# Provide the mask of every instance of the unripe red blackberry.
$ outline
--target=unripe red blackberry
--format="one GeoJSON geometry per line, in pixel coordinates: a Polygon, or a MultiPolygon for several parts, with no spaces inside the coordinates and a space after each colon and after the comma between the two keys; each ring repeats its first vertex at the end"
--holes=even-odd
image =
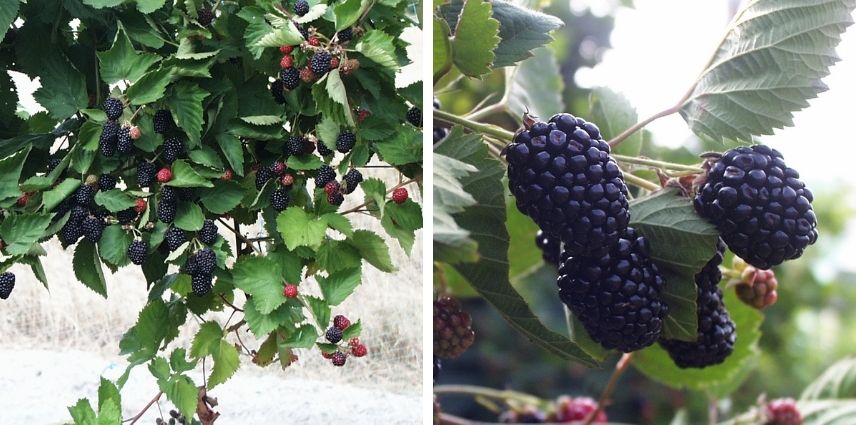
{"type": "Polygon", "coordinates": [[[339,192],[340,190],[340,184],[336,181],[330,181],[325,184],[324,189],[325,193],[328,195],[332,195],[339,192]]]}
{"type": "Polygon", "coordinates": [[[532,218],[544,232],[561,240],[569,254],[596,256],[605,254],[619,239],[629,223],[629,209],[626,186],[617,163],[611,158],[609,145],[602,139],[596,126],[569,114],[557,114],[547,122],[536,122],[516,134],[513,141],[506,149],[508,164],[509,187],[515,198],[518,209],[532,218]]]}
{"type": "Polygon", "coordinates": [[[205,5],[197,11],[197,21],[200,25],[205,26],[209,26],[212,22],[215,16],[210,6],[205,5]]]}
{"type": "Polygon", "coordinates": [[[351,350],[351,354],[356,357],[363,357],[368,354],[367,353],[367,348],[366,346],[362,344],[358,344],[358,345],[352,347],[351,350]]]}
{"type": "Polygon", "coordinates": [[[165,183],[168,182],[172,179],[173,175],[171,169],[167,167],[164,167],[157,172],[156,177],[157,181],[161,183],[165,183]]]}
{"type": "Polygon", "coordinates": [[[290,299],[297,298],[299,291],[298,286],[296,285],[290,284],[286,284],[283,291],[283,294],[285,297],[290,299]]]}
{"type": "Polygon", "coordinates": [[[135,203],[134,210],[138,213],[142,214],[145,211],[147,204],[146,200],[143,198],[136,198],[135,203]]]}
{"type": "Polygon", "coordinates": [[[314,81],[316,79],[316,75],[309,66],[305,66],[299,70],[299,74],[300,80],[306,83],[310,83],[314,81]]]}
{"type": "Polygon", "coordinates": [[[293,67],[293,59],[290,55],[286,55],[284,56],[283,56],[280,62],[280,66],[282,69],[291,68],[293,67]]]}
{"type": "Polygon", "coordinates": [[[475,334],[471,327],[472,323],[470,315],[462,310],[458,301],[450,297],[441,297],[433,303],[433,355],[442,358],[452,358],[460,356],[474,341],[475,334]]]}
{"type": "Polygon", "coordinates": [[[347,329],[351,324],[349,319],[346,316],[342,315],[336,315],[334,318],[333,323],[335,327],[343,331],[347,329]]]}
{"type": "Polygon", "coordinates": [[[668,308],[661,298],[661,292],[665,281],[650,258],[650,247],[646,238],[640,235],[632,228],[628,228],[607,254],[595,257],[573,256],[565,249],[562,254],[558,280],[559,296],[580,321],[593,340],[608,349],[617,349],[625,353],[639,350],[652,344],[659,338],[668,308]]]}
{"type": "MultiPolygon", "coordinates": [[[[597,409],[597,403],[594,399],[587,397],[579,397],[573,398],[566,396],[562,396],[557,401],[557,406],[556,417],[557,421],[562,423],[571,422],[583,421],[593,412],[597,409]]],[[[599,410],[592,422],[594,424],[606,424],[608,420],[606,414],[603,410],[599,410]]]]}
{"type": "Polygon", "coordinates": [[[400,187],[394,190],[392,194],[392,201],[397,204],[401,204],[405,202],[408,198],[408,192],[406,188],[400,187]]]}
{"type": "Polygon", "coordinates": [[[786,398],[771,401],[765,405],[763,411],[764,420],[763,425],[803,425],[803,419],[794,399],[786,398]]]}
{"type": "Polygon", "coordinates": [[[746,304],[760,310],[776,303],[778,298],[777,289],[778,284],[777,279],[773,270],[761,270],[747,264],[741,273],[741,279],[730,282],[734,287],[737,295],[740,300],[746,304]]]}
{"type": "Polygon", "coordinates": [[[339,351],[334,352],[331,357],[332,363],[333,365],[339,367],[344,366],[346,362],[346,355],[339,351]]]}
{"type": "Polygon", "coordinates": [[[725,152],[720,159],[713,162],[706,176],[706,180],[694,200],[694,206],[699,213],[717,227],[723,240],[730,250],[750,264],[761,269],[768,269],[787,260],[799,258],[808,246],[816,242],[818,236],[816,218],[811,205],[814,196],[799,178],[799,173],[786,165],[780,152],[765,145],[755,145],[750,147],[739,147],[725,152]]]}

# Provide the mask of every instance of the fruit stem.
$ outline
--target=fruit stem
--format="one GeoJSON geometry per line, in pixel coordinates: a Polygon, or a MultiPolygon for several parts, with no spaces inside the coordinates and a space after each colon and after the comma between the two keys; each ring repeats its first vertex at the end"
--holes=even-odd
{"type": "Polygon", "coordinates": [[[231,226],[225,221],[222,218],[218,217],[218,221],[230,230],[246,244],[257,254],[261,254],[255,246],[243,235],[237,230],[231,226]]]}
{"type": "Polygon", "coordinates": [[[158,401],[163,394],[162,390],[153,398],[144,407],[138,414],[131,418],[122,422],[130,421],[130,425],[134,425],[144,414],[150,407],[158,401]]]}
{"type": "Polygon", "coordinates": [[[633,357],[633,353],[624,353],[616,364],[615,368],[606,386],[600,396],[596,407],[586,418],[583,423],[583,425],[590,425],[597,416],[613,392],[620,377],[631,363],[633,357]]]}
{"type": "Polygon", "coordinates": [[[608,143],[610,147],[614,148],[630,136],[643,128],[648,124],[658,119],[675,113],[679,111],[685,102],[685,99],[681,99],[676,105],[655,114],[637,123],[609,141],[608,143]]]}
{"type": "Polygon", "coordinates": [[[514,133],[508,131],[493,125],[481,123],[440,110],[434,110],[434,118],[447,123],[460,125],[473,131],[489,135],[502,141],[506,141],[510,143],[513,139],[514,133]]]}
{"type": "Polygon", "coordinates": [[[484,397],[501,400],[516,400],[527,404],[538,405],[542,403],[541,399],[524,393],[508,390],[497,390],[478,386],[468,385],[441,385],[434,387],[434,394],[464,394],[484,397]]]}
{"type": "Polygon", "coordinates": [[[646,190],[653,192],[662,189],[659,185],[635,175],[630,173],[624,173],[624,178],[627,183],[632,184],[646,190]]]}
{"type": "Polygon", "coordinates": [[[701,173],[703,170],[699,167],[655,160],[643,157],[636,157],[617,154],[611,154],[612,157],[621,162],[655,167],[669,170],[694,172],[701,173]]]}

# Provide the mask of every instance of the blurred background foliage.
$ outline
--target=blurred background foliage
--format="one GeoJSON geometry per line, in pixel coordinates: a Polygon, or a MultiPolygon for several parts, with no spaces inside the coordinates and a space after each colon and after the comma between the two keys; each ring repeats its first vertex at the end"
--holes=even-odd
{"type": "MultiPolygon", "coordinates": [[[[848,222],[855,210],[843,200],[852,196],[853,187],[848,182],[811,188],[815,194],[814,209],[818,217],[820,239],[801,259],[775,268],[779,283],[777,303],[763,311],[765,318],[762,326],[761,353],[752,371],[729,398],[714,400],[724,417],[730,417],[751,407],[762,393],[769,399],[780,397],[798,397],[803,388],[834,362],[856,351],[856,289],[856,275],[838,270],[824,259],[843,245],[853,224],[848,222]]],[[[598,397],[618,357],[614,355],[605,361],[603,369],[588,369],[580,365],[563,361],[533,345],[508,325],[498,312],[478,297],[449,266],[436,266],[435,285],[448,285],[472,316],[477,342],[460,358],[443,362],[441,372],[435,384],[465,384],[526,392],[545,399],[554,399],[561,395],[598,397]]],[[[561,96],[569,113],[589,117],[589,89],[577,85],[574,78],[578,68],[595,66],[608,48],[614,21],[612,15],[596,16],[589,11],[572,11],[568,0],[540,4],[546,13],[559,17],[567,25],[553,34],[555,39],[549,46],[556,56],[564,89],[561,96]]],[[[566,333],[563,306],[557,295],[555,268],[543,263],[533,239],[537,228],[531,220],[518,212],[509,195],[507,226],[511,236],[509,255],[511,281],[544,322],[557,331],[566,333]]],[[[678,409],[685,409],[689,415],[688,423],[707,422],[710,401],[706,394],[672,389],[649,379],[631,368],[622,378],[607,410],[610,421],[646,424],[669,424],[678,409]]],[[[435,90],[444,110],[457,114],[466,114],[475,109],[499,101],[504,89],[505,73],[500,69],[482,80],[466,79],[451,73],[435,84],[435,90]]],[[[691,137],[678,150],[658,146],[656,135],[646,134],[642,154],[671,162],[696,163],[700,152],[722,150],[720,145],[691,137]]],[[[474,420],[495,421],[500,412],[474,401],[471,397],[444,395],[441,400],[444,411],[474,420]]],[[[521,126],[521,118],[499,113],[480,119],[511,130],[521,126]]],[[[723,265],[731,265],[731,254],[723,265]]]]}

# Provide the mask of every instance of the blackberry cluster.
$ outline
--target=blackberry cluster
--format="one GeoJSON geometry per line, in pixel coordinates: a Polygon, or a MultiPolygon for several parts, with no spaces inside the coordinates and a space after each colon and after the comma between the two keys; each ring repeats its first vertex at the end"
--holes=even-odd
{"type": "Polygon", "coordinates": [[[150,187],[154,184],[157,171],[157,166],[153,163],[147,161],[143,161],[138,165],[137,172],[137,182],[140,187],[150,187]]]}
{"type": "Polygon", "coordinates": [[[339,134],[336,141],[336,146],[337,150],[341,153],[347,153],[351,151],[355,145],[357,140],[355,135],[349,130],[346,130],[339,134]]]}
{"type": "Polygon", "coordinates": [[[694,278],[697,288],[697,315],[698,321],[697,338],[696,342],[689,342],[674,340],[661,340],[660,343],[679,368],[702,368],[721,363],[732,353],[736,337],[736,329],[726,310],[722,300],[723,295],[718,285],[722,277],[719,267],[723,259],[725,246],[720,239],[717,246],[717,252],[694,278]]]}
{"type": "Polygon", "coordinates": [[[201,229],[197,235],[198,239],[203,243],[207,245],[211,245],[215,243],[218,235],[218,230],[216,225],[213,220],[209,219],[205,219],[203,225],[201,229]]]}
{"type": "Polygon", "coordinates": [[[728,151],[712,165],[708,173],[706,183],[702,186],[694,200],[695,209],[717,227],[723,240],[730,250],[750,264],[761,269],[767,269],[788,260],[800,257],[805,249],[817,240],[817,221],[811,205],[813,194],[799,178],[798,172],[786,165],[780,152],[763,145],[755,145],[750,147],[740,147],[728,151]]]}
{"type": "Polygon", "coordinates": [[[330,65],[332,58],[330,54],[326,51],[322,50],[315,53],[312,57],[310,61],[310,68],[315,75],[319,78],[325,74],[330,70],[330,65]]]}
{"type": "Polygon", "coordinates": [[[508,164],[509,186],[519,210],[533,219],[546,234],[559,238],[564,244],[564,249],[572,255],[602,256],[618,241],[629,222],[629,210],[626,185],[618,165],[609,155],[610,149],[595,125],[568,114],[557,114],[547,122],[536,122],[516,134],[513,141],[506,149],[508,164]]]}
{"type": "Polygon", "coordinates": [[[170,111],[165,109],[161,109],[156,111],[154,115],[153,120],[154,131],[159,134],[163,135],[168,133],[175,128],[175,123],[173,119],[172,115],[170,111]]]}
{"type": "Polygon", "coordinates": [[[165,234],[165,238],[169,251],[174,251],[187,241],[187,237],[185,231],[176,227],[170,227],[165,234]]]}
{"type": "MultiPolygon", "coordinates": [[[[434,125],[433,128],[433,141],[435,144],[437,143],[448,135],[448,128],[441,127],[434,125]]],[[[441,109],[441,105],[438,99],[434,97],[433,104],[433,108],[438,110],[441,109]]]]}
{"type": "Polygon", "coordinates": [[[15,285],[15,275],[10,272],[3,272],[0,276],[0,299],[8,299],[15,285]]]}
{"type": "Polygon", "coordinates": [[[277,211],[281,211],[285,210],[288,206],[290,198],[287,190],[283,188],[278,188],[271,193],[271,199],[270,197],[271,206],[277,211]]]}
{"type": "Polygon", "coordinates": [[[604,255],[592,256],[572,256],[566,248],[562,254],[558,280],[559,296],[582,323],[592,339],[608,349],[617,349],[623,352],[632,352],[651,345],[659,338],[668,308],[659,296],[665,281],[650,258],[650,247],[647,239],[628,227],[622,237],[604,255]]]}
{"type": "Polygon", "coordinates": [[[295,3],[294,7],[294,11],[298,16],[302,16],[306,15],[309,11],[310,8],[308,2],[305,0],[299,0],[295,3]]]}
{"type": "Polygon", "coordinates": [[[330,166],[325,164],[320,167],[317,171],[315,178],[315,184],[317,188],[323,188],[327,183],[336,179],[336,172],[330,166]]]}
{"type": "Polygon", "coordinates": [[[256,185],[257,190],[261,190],[267,182],[273,178],[274,174],[272,170],[268,167],[260,166],[257,171],[255,182],[255,187],[256,185]]]}
{"type": "MultiPolygon", "coordinates": [[[[280,79],[284,88],[288,90],[292,90],[298,87],[300,83],[300,74],[298,69],[292,67],[280,70],[280,79]]],[[[284,97],[283,102],[284,104],[284,97]]]]}
{"type": "Polygon", "coordinates": [[[343,193],[348,194],[352,193],[363,180],[362,174],[356,169],[350,169],[345,175],[343,179],[344,184],[343,187],[343,193]]]}
{"type": "Polygon", "coordinates": [[[86,240],[94,243],[99,241],[103,233],[104,227],[105,229],[105,224],[103,220],[95,216],[90,215],[84,219],[81,223],[83,234],[86,240]]]}
{"type": "Polygon", "coordinates": [[[283,149],[283,155],[288,157],[289,156],[294,156],[303,155],[306,150],[306,146],[308,142],[305,137],[300,136],[296,135],[290,135],[287,139],[283,149]]]}
{"type": "Polygon", "coordinates": [[[118,123],[114,121],[108,121],[103,125],[101,134],[99,140],[99,149],[102,155],[108,157],[115,155],[117,148],[119,131],[120,131],[118,123]]]}
{"type": "Polygon", "coordinates": [[[322,142],[319,142],[317,146],[318,153],[323,157],[326,157],[334,154],[335,153],[322,142]]]}
{"type": "Polygon", "coordinates": [[[117,148],[118,152],[127,154],[131,152],[133,148],[133,141],[131,137],[130,132],[131,128],[127,126],[123,126],[119,131],[117,139],[117,148]]]}
{"type": "Polygon", "coordinates": [[[166,139],[164,143],[163,149],[162,158],[166,163],[171,164],[177,159],[184,154],[185,150],[184,144],[180,138],[175,136],[173,136],[166,139]]]}
{"type": "Polygon", "coordinates": [[[536,246],[541,249],[543,259],[545,263],[558,267],[561,254],[561,243],[557,240],[549,236],[540,230],[536,234],[535,238],[536,246]]]}
{"type": "Polygon", "coordinates": [[[191,274],[192,291],[197,296],[203,296],[210,292],[212,285],[212,278],[214,270],[216,266],[216,254],[209,248],[204,248],[191,255],[188,259],[186,265],[186,271],[191,274]]]}
{"type": "Polygon", "coordinates": [[[148,243],[142,240],[134,240],[130,245],[128,249],[128,256],[131,262],[136,265],[142,265],[145,261],[147,255],[148,249],[148,243]]]}
{"type": "Polygon", "coordinates": [[[470,315],[462,310],[459,302],[452,297],[441,297],[433,303],[433,356],[440,358],[452,358],[460,356],[474,342],[475,334],[471,327],[472,323],[470,315]]]}
{"type": "Polygon", "coordinates": [[[331,326],[333,327],[328,328],[325,335],[326,338],[330,343],[335,344],[342,340],[343,331],[335,326],[331,326]]]}
{"type": "Polygon", "coordinates": [[[98,186],[99,190],[103,191],[107,191],[115,189],[117,182],[117,178],[109,174],[101,174],[98,179],[98,186]]]}
{"type": "Polygon", "coordinates": [[[353,32],[352,27],[349,27],[342,30],[337,33],[337,38],[339,42],[340,43],[344,43],[349,41],[353,39],[353,32]]]}
{"type": "Polygon", "coordinates": [[[103,105],[103,109],[107,116],[108,120],[113,121],[117,120],[122,114],[124,106],[121,100],[116,98],[110,97],[105,100],[103,105]]]}
{"type": "Polygon", "coordinates": [[[286,102],[284,95],[284,84],[282,79],[276,79],[272,84],[271,82],[270,91],[272,96],[277,104],[281,105],[286,102]]]}
{"type": "Polygon", "coordinates": [[[413,125],[421,128],[423,125],[423,119],[421,109],[416,106],[412,106],[408,111],[406,115],[407,121],[413,125]]]}

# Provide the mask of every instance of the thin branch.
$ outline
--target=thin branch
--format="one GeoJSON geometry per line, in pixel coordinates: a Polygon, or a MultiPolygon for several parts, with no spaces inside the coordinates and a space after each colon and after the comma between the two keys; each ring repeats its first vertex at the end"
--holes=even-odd
{"type": "Polygon", "coordinates": [[[621,376],[631,363],[633,357],[633,353],[624,353],[617,363],[613,372],[606,386],[600,396],[595,410],[588,415],[582,425],[590,425],[602,410],[607,401],[611,396],[619,379],[621,376]]]}
{"type": "Polygon", "coordinates": [[[473,131],[492,136],[502,141],[511,142],[514,136],[514,133],[493,125],[476,122],[441,110],[434,110],[434,118],[443,122],[460,125],[473,131]]]}
{"type": "Polygon", "coordinates": [[[660,186],[655,183],[630,173],[624,173],[624,178],[627,183],[634,185],[646,190],[653,192],[662,189],[660,186]]]}
{"type": "Polygon", "coordinates": [[[227,328],[227,333],[235,331],[239,329],[245,324],[246,324],[246,321],[247,320],[243,319],[241,320],[235,324],[227,328]]]}
{"type": "Polygon", "coordinates": [[[243,235],[237,230],[233,228],[226,222],[220,217],[218,217],[218,221],[221,223],[236,235],[236,238],[240,238],[241,240],[252,248],[256,254],[260,254],[260,253],[247,238],[243,235]]]}
{"type": "Polygon", "coordinates": [[[612,139],[608,142],[609,146],[613,148],[617,147],[619,144],[632,135],[643,128],[648,124],[658,119],[678,112],[681,108],[686,100],[686,97],[675,105],[669,108],[659,112],[639,122],[612,139]]]}
{"type": "Polygon", "coordinates": [[[225,303],[236,311],[244,312],[244,310],[240,308],[237,307],[230,302],[221,294],[220,293],[220,297],[224,302],[225,303]]]}
{"type": "Polygon", "coordinates": [[[621,162],[640,165],[644,165],[664,169],[678,171],[684,171],[700,173],[704,171],[699,166],[690,166],[682,164],[654,160],[649,158],[628,156],[617,154],[612,154],[611,156],[618,161],[621,162]]]}
{"type": "Polygon", "coordinates": [[[543,401],[535,396],[519,392],[508,390],[497,390],[478,386],[466,385],[440,385],[434,387],[434,394],[464,394],[502,400],[516,400],[524,403],[536,405],[543,401]]]}
{"type": "Polygon", "coordinates": [[[145,405],[143,409],[136,415],[122,422],[127,422],[131,421],[129,425],[134,425],[145,413],[150,407],[158,401],[163,394],[163,392],[161,391],[145,405]]]}

